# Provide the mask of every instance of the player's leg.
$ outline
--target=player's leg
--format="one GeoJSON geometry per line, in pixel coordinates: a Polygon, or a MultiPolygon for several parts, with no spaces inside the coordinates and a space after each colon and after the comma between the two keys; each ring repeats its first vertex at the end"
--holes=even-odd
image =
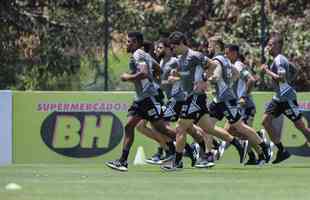
{"type": "Polygon", "coordinates": [[[295,121],[294,122],[295,127],[300,131],[302,132],[305,137],[307,141],[305,142],[310,143],[310,128],[308,127],[306,127],[306,125],[301,117],[299,120],[295,121]]]}
{"type": "Polygon", "coordinates": [[[223,108],[224,110],[224,114],[228,121],[231,127],[234,128],[236,132],[240,134],[248,140],[253,146],[258,154],[259,154],[260,160],[264,160],[268,163],[271,157],[271,149],[268,144],[263,141],[257,134],[255,130],[251,127],[247,125],[243,122],[241,114],[239,109],[237,105],[237,101],[236,100],[232,100],[230,101],[224,102],[223,108]]]}
{"type": "Polygon", "coordinates": [[[195,165],[198,157],[205,156],[206,152],[206,144],[204,138],[205,136],[206,138],[206,134],[204,134],[202,129],[199,127],[193,124],[189,127],[187,131],[189,135],[191,135],[194,140],[195,143],[198,144],[198,151],[197,148],[193,148],[195,147],[195,145],[192,147],[186,143],[185,147],[186,153],[187,151],[192,162],[191,163],[192,166],[196,166],[195,165]]]}
{"type": "Polygon", "coordinates": [[[196,143],[198,146],[199,151],[196,152],[198,153],[197,160],[194,166],[198,168],[209,168],[215,166],[214,159],[215,161],[214,156],[212,151],[212,145],[213,137],[210,135],[204,132],[203,129],[196,125],[192,125],[189,129],[188,132],[191,136],[192,135],[191,132],[194,132],[199,133],[199,134],[201,137],[194,139],[196,143]]]}
{"type": "Polygon", "coordinates": [[[166,150],[166,156],[165,160],[170,159],[171,159],[175,152],[175,147],[173,143],[174,139],[176,135],[176,130],[169,126],[167,124],[163,119],[158,119],[160,120],[152,121],[151,120],[151,124],[154,129],[158,133],[162,135],[162,136],[166,138],[166,145],[168,148],[168,150],[166,150]]]}
{"type": "Polygon", "coordinates": [[[175,160],[170,164],[172,165],[163,165],[161,168],[166,171],[174,171],[180,168],[183,168],[182,158],[183,156],[183,152],[185,145],[186,141],[186,137],[187,131],[192,124],[193,122],[193,120],[180,118],[182,119],[180,119],[178,120],[176,128],[176,151],[175,160]]]}
{"type": "Polygon", "coordinates": [[[150,164],[154,164],[159,165],[157,164],[162,164],[163,161],[162,160],[164,157],[164,149],[167,153],[169,150],[167,143],[170,141],[170,138],[160,133],[155,129],[153,127],[149,127],[147,126],[148,122],[145,120],[141,120],[136,127],[138,131],[147,137],[151,139],[156,141],[160,146],[157,149],[156,153],[153,155],[148,159],[146,159],[146,162],[150,164]]]}
{"type": "Polygon", "coordinates": [[[106,162],[106,165],[111,168],[116,170],[123,171],[128,171],[128,162],[127,162],[131,147],[134,141],[134,131],[136,126],[142,119],[141,117],[135,116],[130,116],[129,115],[127,124],[125,126],[125,133],[123,141],[123,145],[121,157],[118,159],[111,161],[106,162]]]}
{"type": "Polygon", "coordinates": [[[154,133],[157,133],[162,136],[166,139],[166,144],[168,148],[167,153],[168,151],[168,153],[167,157],[171,158],[175,151],[175,147],[174,146],[173,141],[175,137],[175,130],[169,127],[167,123],[163,120],[162,115],[162,110],[160,105],[161,105],[156,99],[155,97],[149,97],[151,98],[147,98],[145,102],[141,105],[141,115],[143,116],[150,122],[153,129],[156,130],[154,133]]]}
{"type": "Polygon", "coordinates": [[[264,128],[267,132],[271,140],[275,145],[278,149],[275,160],[271,163],[276,164],[285,160],[289,158],[290,157],[290,153],[285,149],[281,141],[281,137],[279,137],[279,132],[278,134],[277,130],[273,124],[273,120],[278,117],[283,113],[283,105],[276,101],[272,100],[267,107],[265,113],[263,117],[262,124],[264,128]]]}
{"type": "Polygon", "coordinates": [[[147,126],[147,123],[149,123],[145,120],[141,120],[136,127],[138,131],[147,137],[151,139],[156,141],[161,146],[166,149],[166,142],[170,139],[167,136],[160,133],[155,129],[147,126]]]}
{"type": "Polygon", "coordinates": [[[307,124],[304,123],[302,115],[298,107],[298,105],[297,100],[289,100],[284,104],[285,108],[284,107],[285,111],[284,114],[292,121],[297,129],[302,132],[306,139],[306,142],[310,142],[310,128],[305,125],[307,124]]]}
{"type": "Polygon", "coordinates": [[[231,135],[224,129],[220,127],[216,126],[215,127],[214,119],[212,119],[208,114],[204,114],[200,119],[197,125],[203,129],[204,131],[225,141],[232,144],[237,150],[239,154],[240,158],[240,163],[244,162],[245,150],[238,140],[231,135]]]}

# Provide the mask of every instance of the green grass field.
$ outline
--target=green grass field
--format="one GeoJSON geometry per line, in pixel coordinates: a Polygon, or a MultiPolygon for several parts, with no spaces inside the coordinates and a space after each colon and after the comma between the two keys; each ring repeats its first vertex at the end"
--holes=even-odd
{"type": "Polygon", "coordinates": [[[273,200],[277,199],[286,200],[298,199],[303,200],[309,199],[310,195],[309,186],[310,177],[309,172],[310,164],[298,164],[288,163],[277,166],[251,167],[245,167],[235,164],[220,163],[215,167],[211,169],[196,169],[186,168],[182,171],[169,173],[160,171],[159,167],[153,166],[130,166],[130,173],[124,173],[110,170],[102,164],[90,165],[92,164],[76,165],[16,165],[0,168],[0,200],[83,200],[87,199],[124,200],[150,199],[154,200],[171,199],[183,200],[194,199],[235,200],[246,199],[259,200],[263,199],[268,200],[273,200]],[[5,185],[11,182],[14,182],[22,186],[22,190],[15,190],[11,191],[5,190],[5,185]]]}
{"type": "MultiPolygon", "coordinates": [[[[189,168],[189,160],[185,159],[185,170],[169,173],[161,171],[158,166],[135,166],[130,163],[128,174],[114,171],[105,166],[104,162],[118,157],[121,150],[120,144],[113,151],[96,159],[73,162],[74,164],[49,163],[41,164],[36,161],[32,163],[24,163],[23,159],[18,163],[10,166],[0,167],[0,200],[102,200],[156,200],[183,200],[194,199],[217,200],[239,200],[243,199],[260,200],[306,200],[310,199],[310,157],[302,157],[294,156],[279,165],[268,165],[261,167],[245,167],[239,164],[237,153],[231,147],[213,169],[199,169],[189,168]],[[15,183],[22,186],[22,190],[6,190],[5,186],[9,183],[15,183]]],[[[283,136],[283,143],[287,146],[301,146],[304,142],[304,137],[293,128],[292,124],[286,121],[283,136]]],[[[137,133],[129,160],[133,160],[138,146],[143,146],[145,152],[148,157],[154,152],[156,144],[137,133]]],[[[258,108],[255,123],[255,128],[260,128],[260,119],[262,115],[264,103],[271,98],[271,93],[261,93],[256,99],[258,108]]],[[[304,101],[308,101],[308,93],[300,93],[299,97],[304,101]]],[[[125,123],[125,113],[120,116],[125,123]]],[[[23,156],[31,157],[26,151],[23,156]]]]}

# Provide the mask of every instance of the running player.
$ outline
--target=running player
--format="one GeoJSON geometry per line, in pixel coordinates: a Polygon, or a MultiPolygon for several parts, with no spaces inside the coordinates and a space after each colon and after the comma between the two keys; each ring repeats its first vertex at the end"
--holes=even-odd
{"type": "Polygon", "coordinates": [[[271,150],[269,146],[257,135],[254,129],[247,125],[243,122],[241,116],[238,106],[238,100],[236,95],[233,90],[232,85],[234,81],[239,76],[239,72],[234,68],[232,66],[230,60],[225,56],[233,57],[230,55],[228,55],[233,53],[230,48],[226,48],[226,55],[221,54],[224,49],[224,44],[220,37],[215,36],[209,39],[209,48],[215,55],[213,59],[217,64],[212,76],[208,79],[215,88],[214,100],[209,104],[210,116],[216,120],[222,120],[225,116],[229,124],[228,128],[229,132],[235,132],[241,134],[245,138],[249,140],[254,146],[256,150],[259,155],[259,159],[263,162],[269,162],[271,154],[271,150]]]}
{"type": "Polygon", "coordinates": [[[278,33],[272,33],[267,45],[267,48],[270,54],[273,58],[273,63],[269,66],[265,64],[261,65],[262,72],[272,78],[274,90],[275,90],[276,94],[272,99],[267,108],[263,117],[263,121],[262,123],[265,129],[268,133],[271,139],[275,144],[278,149],[276,156],[276,159],[271,163],[276,164],[282,162],[290,157],[290,153],[285,149],[279,137],[275,137],[276,135],[274,129],[272,125],[272,119],[276,118],[282,114],[286,115],[294,124],[297,129],[302,132],[308,142],[310,142],[310,128],[306,127],[306,126],[302,119],[302,115],[298,107],[297,98],[296,92],[290,84],[289,81],[292,75],[290,72],[290,65],[288,59],[282,54],[283,40],[282,36],[278,33]]]}
{"type": "Polygon", "coordinates": [[[169,38],[170,42],[176,53],[180,55],[179,60],[180,68],[178,73],[180,74],[182,87],[186,93],[186,98],[185,103],[182,107],[180,118],[177,123],[176,150],[176,159],[169,165],[163,165],[162,169],[166,171],[174,171],[183,167],[182,159],[186,138],[186,134],[189,128],[193,127],[193,123],[197,124],[205,133],[209,133],[218,137],[234,145],[238,151],[240,158],[240,162],[243,162],[245,150],[239,142],[239,141],[232,136],[225,130],[216,126],[211,120],[208,114],[207,101],[207,97],[205,91],[205,83],[204,70],[206,66],[214,67],[213,62],[209,60],[205,60],[205,58],[201,53],[194,51],[187,46],[187,41],[185,35],[180,32],[173,32],[169,38]]]}
{"type": "MultiPolygon", "coordinates": [[[[185,94],[181,87],[180,83],[180,79],[177,74],[178,63],[178,59],[172,56],[172,52],[171,47],[167,39],[162,39],[157,42],[157,56],[161,59],[160,62],[161,73],[160,82],[161,87],[164,92],[169,100],[164,109],[163,117],[166,122],[175,122],[178,120],[181,109],[183,104],[184,104],[185,94]]],[[[202,130],[200,130],[196,127],[192,127],[189,131],[189,133],[199,145],[202,150],[205,151],[205,146],[202,135],[198,132],[202,130]]],[[[161,149],[158,149],[158,152],[149,159],[145,160],[151,164],[159,164],[163,163],[167,159],[161,157],[161,149]]],[[[190,156],[192,163],[192,167],[195,163],[196,159],[194,151],[189,144],[185,144],[186,155],[190,156]]],[[[140,131],[146,131],[140,128],[140,131]]]]}
{"type": "MultiPolygon", "coordinates": [[[[251,92],[255,84],[255,78],[251,74],[247,67],[244,63],[244,58],[240,54],[239,45],[230,44],[225,46],[225,54],[232,63],[234,68],[239,72],[239,77],[234,83],[233,87],[238,100],[238,105],[239,103],[241,117],[244,123],[251,127],[252,127],[254,118],[256,111],[255,104],[252,97],[251,92]]],[[[248,154],[250,159],[244,164],[249,165],[254,165],[259,164],[255,153],[250,147],[248,154]]]]}
{"type": "MultiPolygon", "coordinates": [[[[131,58],[129,63],[130,73],[125,73],[121,75],[121,81],[129,81],[135,84],[136,97],[132,105],[128,111],[128,121],[125,127],[125,135],[123,141],[123,148],[122,153],[120,158],[112,161],[106,162],[107,166],[113,169],[121,171],[128,171],[128,164],[127,162],[130,149],[134,141],[134,131],[136,126],[140,121],[144,119],[151,122],[152,126],[160,133],[162,133],[168,136],[176,134],[170,132],[172,131],[167,129],[161,117],[161,106],[155,98],[158,93],[155,87],[151,78],[150,66],[152,62],[147,54],[142,50],[143,42],[143,37],[142,33],[138,32],[128,32],[127,51],[132,54],[131,58]]],[[[174,150],[173,140],[167,142],[167,145],[173,155],[175,148],[174,150]]]]}

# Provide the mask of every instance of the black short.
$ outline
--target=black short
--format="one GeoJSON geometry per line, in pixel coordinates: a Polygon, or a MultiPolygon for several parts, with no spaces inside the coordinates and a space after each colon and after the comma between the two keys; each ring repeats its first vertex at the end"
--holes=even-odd
{"type": "Polygon", "coordinates": [[[165,103],[165,96],[163,92],[160,88],[157,89],[158,95],[155,96],[156,100],[162,105],[166,104],[165,103]]]}
{"type": "Polygon", "coordinates": [[[209,112],[208,110],[207,103],[207,95],[205,94],[198,94],[200,95],[195,94],[190,96],[189,96],[184,103],[182,107],[180,118],[187,119],[193,119],[195,123],[197,123],[203,115],[209,112]]]}
{"type": "Polygon", "coordinates": [[[214,101],[209,104],[209,108],[210,116],[219,120],[221,120],[225,117],[228,121],[231,125],[232,124],[240,120],[241,118],[240,109],[237,103],[237,100],[235,99],[233,100],[222,102],[217,103],[215,102],[214,101]]]}
{"type": "Polygon", "coordinates": [[[298,120],[301,119],[302,115],[298,107],[298,104],[296,100],[293,100],[280,102],[273,99],[267,106],[266,110],[265,111],[266,114],[270,114],[274,116],[276,118],[280,116],[282,114],[286,115],[289,119],[293,121],[293,122],[298,120]]]}
{"type": "Polygon", "coordinates": [[[251,107],[244,106],[246,107],[240,107],[240,112],[242,120],[247,124],[247,123],[250,118],[254,118],[256,113],[256,109],[255,106],[249,106],[251,107]]]}
{"type": "Polygon", "coordinates": [[[169,121],[174,122],[178,120],[182,109],[183,104],[184,106],[185,101],[176,101],[176,100],[172,98],[167,103],[163,112],[163,117],[165,121],[169,121]]]}
{"type": "Polygon", "coordinates": [[[161,105],[156,99],[156,97],[148,97],[144,99],[139,101],[134,101],[130,108],[128,110],[128,115],[131,116],[138,116],[148,121],[155,121],[161,119],[162,110],[161,109],[161,105]]]}

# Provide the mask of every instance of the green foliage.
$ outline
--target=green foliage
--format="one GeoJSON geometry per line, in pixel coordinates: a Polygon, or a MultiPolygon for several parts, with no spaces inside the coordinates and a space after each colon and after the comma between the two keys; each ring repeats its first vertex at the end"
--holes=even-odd
{"type": "MultiPolygon", "coordinates": [[[[250,0],[246,1],[226,0],[159,0],[155,1],[139,0],[109,0],[108,9],[109,23],[104,16],[106,1],[92,0],[53,1],[43,0],[3,1],[0,6],[0,89],[64,90],[72,90],[87,89],[89,85],[102,83],[103,73],[102,67],[103,63],[102,52],[106,39],[108,39],[110,49],[115,48],[111,45],[117,44],[118,48],[125,42],[125,32],[133,30],[142,31],[147,39],[156,40],[162,36],[166,36],[173,31],[178,30],[184,32],[195,41],[199,41],[199,37],[209,37],[216,34],[221,34],[226,42],[232,42],[240,44],[244,52],[249,54],[248,58],[254,70],[261,56],[260,44],[261,40],[261,2],[250,0]],[[109,38],[105,38],[104,33],[106,24],[110,25],[109,38]]],[[[305,90],[310,88],[310,70],[308,66],[310,62],[310,2],[306,0],[293,1],[289,0],[278,1],[265,0],[269,32],[275,30],[284,33],[286,41],[284,52],[302,71],[294,83],[299,90],[305,90]]],[[[121,59],[120,63],[110,55],[109,68],[109,81],[111,90],[126,89],[132,89],[128,85],[120,82],[118,77],[121,72],[126,71],[127,63],[125,54],[117,52],[117,56],[121,59]]],[[[268,84],[263,84],[260,89],[268,89],[268,84]]],[[[261,77],[266,83],[270,80],[261,77]]]]}

